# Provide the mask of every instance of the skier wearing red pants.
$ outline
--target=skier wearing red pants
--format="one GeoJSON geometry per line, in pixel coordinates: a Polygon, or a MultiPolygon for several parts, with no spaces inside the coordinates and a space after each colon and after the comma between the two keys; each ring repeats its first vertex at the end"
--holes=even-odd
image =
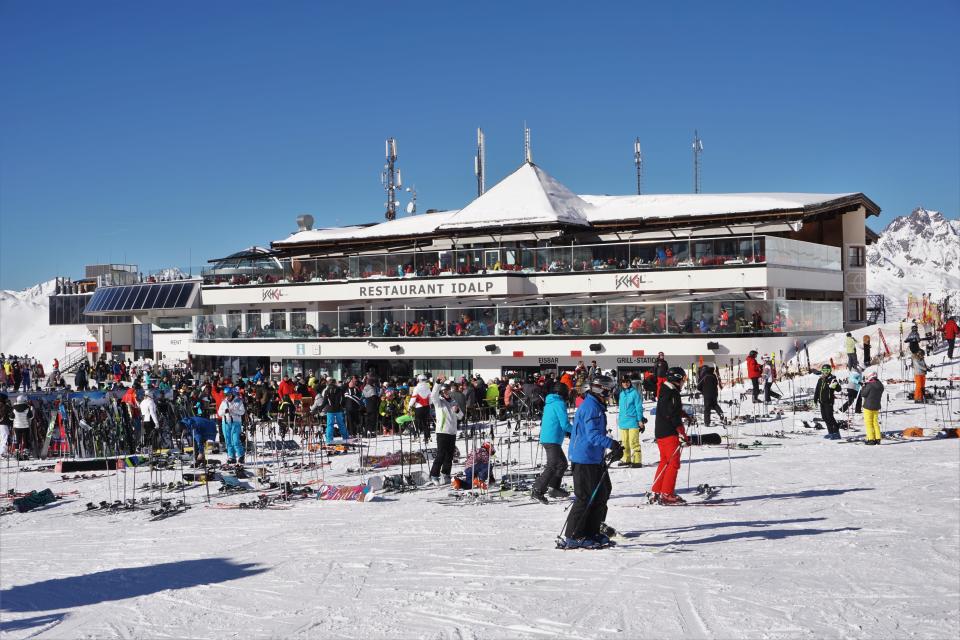
{"type": "Polygon", "coordinates": [[[689,445],[689,439],[685,432],[680,392],[686,376],[684,369],[672,366],[667,373],[666,380],[662,385],[657,403],[655,427],[655,437],[659,450],[660,458],[651,492],[651,501],[663,504],[680,504],[685,501],[675,494],[675,484],[680,467],[681,451],[681,440],[689,445]]]}

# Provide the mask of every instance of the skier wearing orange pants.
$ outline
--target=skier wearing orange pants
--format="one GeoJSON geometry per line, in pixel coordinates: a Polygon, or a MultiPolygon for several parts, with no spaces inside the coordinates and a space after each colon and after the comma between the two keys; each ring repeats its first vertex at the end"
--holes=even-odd
{"type": "Polygon", "coordinates": [[[660,459],[655,476],[655,481],[651,489],[653,501],[663,504],[673,504],[684,503],[683,499],[675,495],[675,485],[680,466],[681,449],[680,440],[689,443],[682,420],[683,413],[680,392],[686,376],[685,371],[679,367],[673,367],[668,370],[666,380],[661,387],[657,405],[655,428],[655,436],[660,454],[660,459]]]}

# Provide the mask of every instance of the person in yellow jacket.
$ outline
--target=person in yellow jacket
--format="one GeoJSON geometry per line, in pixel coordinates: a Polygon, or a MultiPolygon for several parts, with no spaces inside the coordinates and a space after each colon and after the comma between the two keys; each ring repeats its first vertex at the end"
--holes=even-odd
{"type": "Polygon", "coordinates": [[[499,387],[495,378],[487,387],[485,396],[485,400],[489,409],[491,409],[495,416],[499,401],[500,393],[499,387]]]}
{"type": "Polygon", "coordinates": [[[848,360],[848,368],[851,370],[859,365],[856,348],[856,341],[848,331],[845,338],[845,350],[848,360]]]}

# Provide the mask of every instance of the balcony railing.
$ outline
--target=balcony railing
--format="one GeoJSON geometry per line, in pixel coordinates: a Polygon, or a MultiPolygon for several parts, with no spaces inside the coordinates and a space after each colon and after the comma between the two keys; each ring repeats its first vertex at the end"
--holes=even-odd
{"type": "Polygon", "coordinates": [[[499,247],[407,252],[327,258],[298,258],[275,260],[272,264],[259,258],[250,264],[208,269],[201,274],[205,285],[238,285],[319,282],[373,279],[394,279],[517,272],[524,273],[567,273],[647,269],[710,268],[770,263],[787,266],[803,266],[837,270],[841,269],[839,248],[767,236],[751,236],[647,242],[630,242],[542,247],[499,247]]]}
{"type": "Polygon", "coordinates": [[[277,310],[266,312],[230,313],[194,316],[194,338],[199,341],[240,340],[281,340],[373,338],[502,337],[664,335],[709,335],[839,331],[842,327],[842,302],[778,300],[728,300],[722,301],[669,302],[637,304],[617,304],[452,307],[339,309],[334,311],[277,310]]]}

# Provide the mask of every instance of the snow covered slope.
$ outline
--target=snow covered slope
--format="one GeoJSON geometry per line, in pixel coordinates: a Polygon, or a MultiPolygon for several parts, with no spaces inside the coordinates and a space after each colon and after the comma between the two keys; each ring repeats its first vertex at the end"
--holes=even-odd
{"type": "MultiPolygon", "coordinates": [[[[444,490],[426,489],[367,503],[304,501],[287,510],[222,510],[207,508],[204,486],[184,491],[192,509],[171,519],[150,523],[148,510],[106,515],[83,514],[85,502],[113,499],[146,480],[144,470],[63,483],[55,473],[17,473],[16,462],[0,465],[0,491],[49,487],[57,491],[80,491],[44,508],[0,517],[3,570],[0,574],[0,634],[5,638],[143,637],[240,638],[772,638],[956,638],[960,630],[960,598],[956,571],[960,558],[960,440],[898,439],[897,432],[908,426],[937,425],[936,418],[960,409],[955,391],[950,405],[915,405],[897,398],[898,385],[887,385],[893,397],[882,417],[882,430],[890,437],[880,447],[822,440],[823,431],[802,426],[816,415],[809,411],[729,427],[732,442],[749,448],[696,447],[685,450],[677,488],[692,502],[700,499],[688,488],[704,482],[722,488],[715,506],[661,507],[645,505],[658,454],[649,429],[643,439],[643,469],[611,469],[613,489],[606,521],[632,536],[605,551],[557,551],[552,543],[566,517],[564,500],[543,507],[523,496],[483,505],[443,504],[444,490]]],[[[525,443],[498,446],[500,460],[519,458],[521,469],[530,471],[539,447],[525,443]]],[[[357,464],[357,454],[335,456],[325,476],[335,483],[359,483],[346,469],[357,464]]],[[[723,410],[730,416],[755,410],[735,403],[744,386],[723,390],[723,410]]],[[[957,370],[939,354],[930,359],[940,376],[957,370]]],[[[384,438],[372,442],[373,454],[396,449],[396,440],[384,438]]],[[[213,482],[211,501],[236,503],[251,496],[218,496],[213,482]]],[[[855,431],[842,433],[862,436],[862,419],[856,416],[855,431]]],[[[168,471],[162,481],[180,479],[168,471]]]]}
{"type": "Polygon", "coordinates": [[[884,294],[898,308],[906,305],[907,295],[912,294],[917,297],[924,293],[931,293],[933,300],[939,300],[949,294],[960,295],[960,220],[947,218],[940,212],[917,208],[908,216],[901,216],[892,221],[880,235],[880,240],[869,247],[867,252],[868,284],[871,293],[884,294]]]}
{"type": "Polygon", "coordinates": [[[55,280],[50,280],[20,291],[0,290],[0,352],[16,355],[26,355],[37,358],[48,369],[54,357],[63,359],[66,341],[85,341],[88,332],[84,325],[49,326],[48,296],[55,290],[55,280]]]}

